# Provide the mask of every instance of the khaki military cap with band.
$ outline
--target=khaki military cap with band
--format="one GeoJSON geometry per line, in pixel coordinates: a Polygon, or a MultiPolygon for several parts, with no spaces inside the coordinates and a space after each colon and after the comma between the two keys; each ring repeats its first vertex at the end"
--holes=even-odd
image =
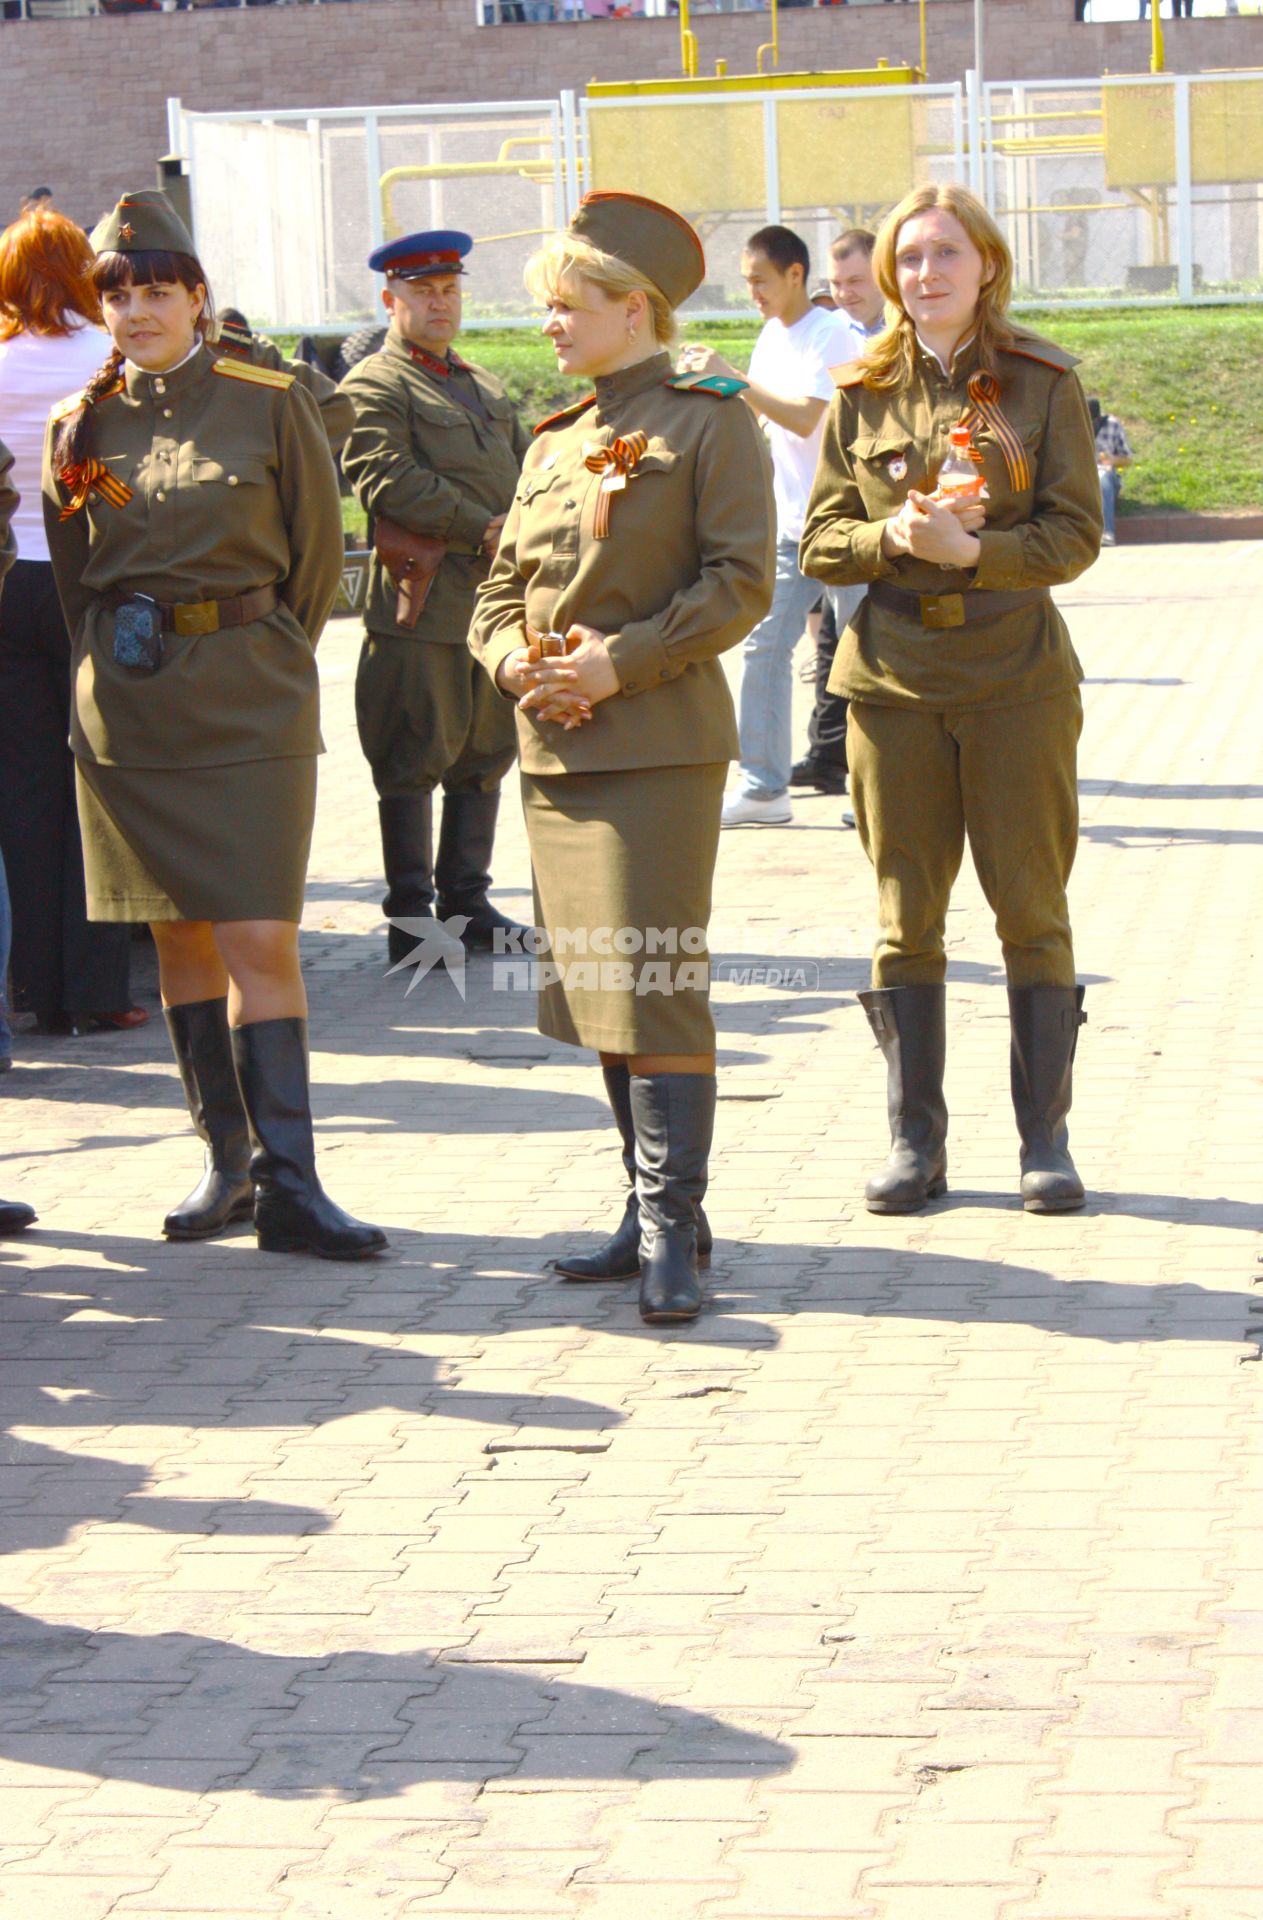
{"type": "Polygon", "coordinates": [[[167,195],[158,189],[143,189],[123,194],[115,208],[100,221],[92,233],[90,243],[97,254],[160,251],[196,256],[193,239],[167,195]]]}
{"type": "Polygon", "coordinates": [[[691,225],[677,212],[660,203],[627,193],[594,191],[583,197],[568,230],[603,252],[635,268],[663,294],[675,309],[701,285],[706,268],[702,245],[691,225]]]}

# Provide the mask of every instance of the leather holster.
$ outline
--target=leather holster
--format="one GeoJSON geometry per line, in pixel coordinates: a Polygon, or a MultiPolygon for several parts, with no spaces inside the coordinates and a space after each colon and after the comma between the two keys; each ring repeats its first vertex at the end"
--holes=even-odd
{"type": "Polygon", "coordinates": [[[377,555],[398,591],[396,618],[398,625],[410,628],[415,626],[425,605],[431,586],[447,551],[444,540],[419,534],[388,518],[378,517],[374,524],[374,544],[377,555]]]}

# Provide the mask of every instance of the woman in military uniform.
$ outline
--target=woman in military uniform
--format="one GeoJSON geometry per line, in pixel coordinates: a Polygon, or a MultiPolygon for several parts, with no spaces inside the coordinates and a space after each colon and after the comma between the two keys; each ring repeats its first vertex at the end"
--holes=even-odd
{"type": "MultiPolygon", "coordinates": [[[[17,556],[11,522],[20,498],[11,481],[12,456],[7,448],[0,442],[0,593],[5,573],[9,571],[17,556]]],[[[37,1217],[34,1209],[24,1202],[0,1200],[0,1234],[18,1233],[33,1223],[37,1217]]],[[[5,977],[8,965],[7,936],[8,915],[6,883],[2,858],[0,858],[0,1016],[4,1007],[5,977]]]]}
{"type": "Polygon", "coordinates": [[[335,599],[342,542],[338,486],[319,412],[292,376],[220,356],[205,344],[211,303],[188,233],[161,192],[128,193],[94,233],[95,276],[114,350],[87,388],[53,410],[45,453],[45,515],[57,585],[74,642],[72,727],[91,919],[151,922],[167,1018],[192,1119],[207,1148],[203,1181],[164,1223],[171,1238],[205,1238],[252,1212],[260,1247],[355,1259],[383,1248],[386,1236],[337,1209],[316,1178],[308,1084],[306,1006],[296,948],[321,746],[314,646],[335,599]]]}
{"type": "Polygon", "coordinates": [[[801,546],[803,571],[829,583],[866,583],[868,592],[838,648],[828,690],[849,697],[848,750],[856,824],[878,880],[880,928],[871,991],[860,996],[887,1062],[892,1156],[865,1191],[872,1212],[913,1212],[946,1189],[944,923],[966,836],[1001,939],[1008,984],[1012,1091],[1020,1138],[1021,1195],[1028,1211],[1061,1212],[1082,1206],[1085,1192],[1069,1153],[1066,1120],[1083,991],[1076,983],[1066,892],[1077,841],[1076,749],[1081,726],[1080,667],[1049,588],[1075,578],[1097,557],[1102,525],[1090,420],[1071,356],[1006,318],[1012,262],[1003,237],[980,202],[959,186],[924,186],[906,197],[881,227],[873,265],[892,320],[858,363],[840,370],[801,546]],[[948,502],[934,487],[953,428],[965,423],[986,496],[948,502]]]}
{"type": "Polygon", "coordinates": [[[596,391],[537,430],[489,579],[480,588],[470,643],[501,691],[517,700],[523,789],[539,923],[547,930],[552,956],[541,972],[540,1028],[554,1038],[598,1049],[632,1188],[620,1228],[596,1253],[559,1259],[557,1269],[572,1280],[641,1277],[641,1312],[648,1322],[690,1319],[699,1311],[698,1255],[710,1251],[702,1210],[715,1109],[715,1047],[705,941],[726,766],[738,748],[734,712],[718,655],[740,643],[770,605],[774,522],[769,461],[752,414],[730,400],[742,382],[671,373],[673,310],[702,280],[705,260],[693,229],[670,209],[625,194],[588,194],[569,229],[529,263],[527,284],[548,309],[544,326],[562,371],[592,379],[596,391]]]}

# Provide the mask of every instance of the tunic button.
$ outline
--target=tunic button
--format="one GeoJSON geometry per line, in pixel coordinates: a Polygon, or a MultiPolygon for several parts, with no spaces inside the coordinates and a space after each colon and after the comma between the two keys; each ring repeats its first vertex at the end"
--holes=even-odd
{"type": "Polygon", "coordinates": [[[166,390],[166,384],[164,379],[157,378],[154,383],[155,391],[159,394],[164,394],[166,390]]]}
{"type": "Polygon", "coordinates": [[[228,476],[228,484],[231,486],[235,486],[239,484],[239,478],[234,474],[228,476]]]}
{"type": "Polygon", "coordinates": [[[576,503],[572,498],[564,502],[565,509],[572,509],[575,507],[576,503]]]}
{"type": "Polygon", "coordinates": [[[158,490],[155,497],[160,502],[164,502],[166,498],[166,493],[162,490],[158,490]]]}
{"type": "Polygon", "coordinates": [[[163,417],[168,418],[173,417],[173,409],[166,407],[162,411],[163,417]]]}

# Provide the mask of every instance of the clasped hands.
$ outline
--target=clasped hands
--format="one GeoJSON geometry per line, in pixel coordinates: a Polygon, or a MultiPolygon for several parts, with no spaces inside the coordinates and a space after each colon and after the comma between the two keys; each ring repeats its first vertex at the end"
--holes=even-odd
{"type": "Polygon", "coordinates": [[[897,514],[886,521],[882,532],[882,552],[888,559],[903,554],[947,567],[969,568],[977,565],[981,548],[975,534],[985,525],[985,506],[976,496],[958,500],[942,499],[912,489],[897,514]]]}
{"type": "Polygon", "coordinates": [[[515,649],[502,660],[496,676],[497,686],[517,696],[519,710],[534,712],[540,720],[558,723],[566,730],[572,730],[591,720],[593,707],[618,692],[620,683],[606,644],[606,636],[592,627],[574,621],[566,630],[568,652],[563,656],[543,656],[537,643],[515,649]]]}

